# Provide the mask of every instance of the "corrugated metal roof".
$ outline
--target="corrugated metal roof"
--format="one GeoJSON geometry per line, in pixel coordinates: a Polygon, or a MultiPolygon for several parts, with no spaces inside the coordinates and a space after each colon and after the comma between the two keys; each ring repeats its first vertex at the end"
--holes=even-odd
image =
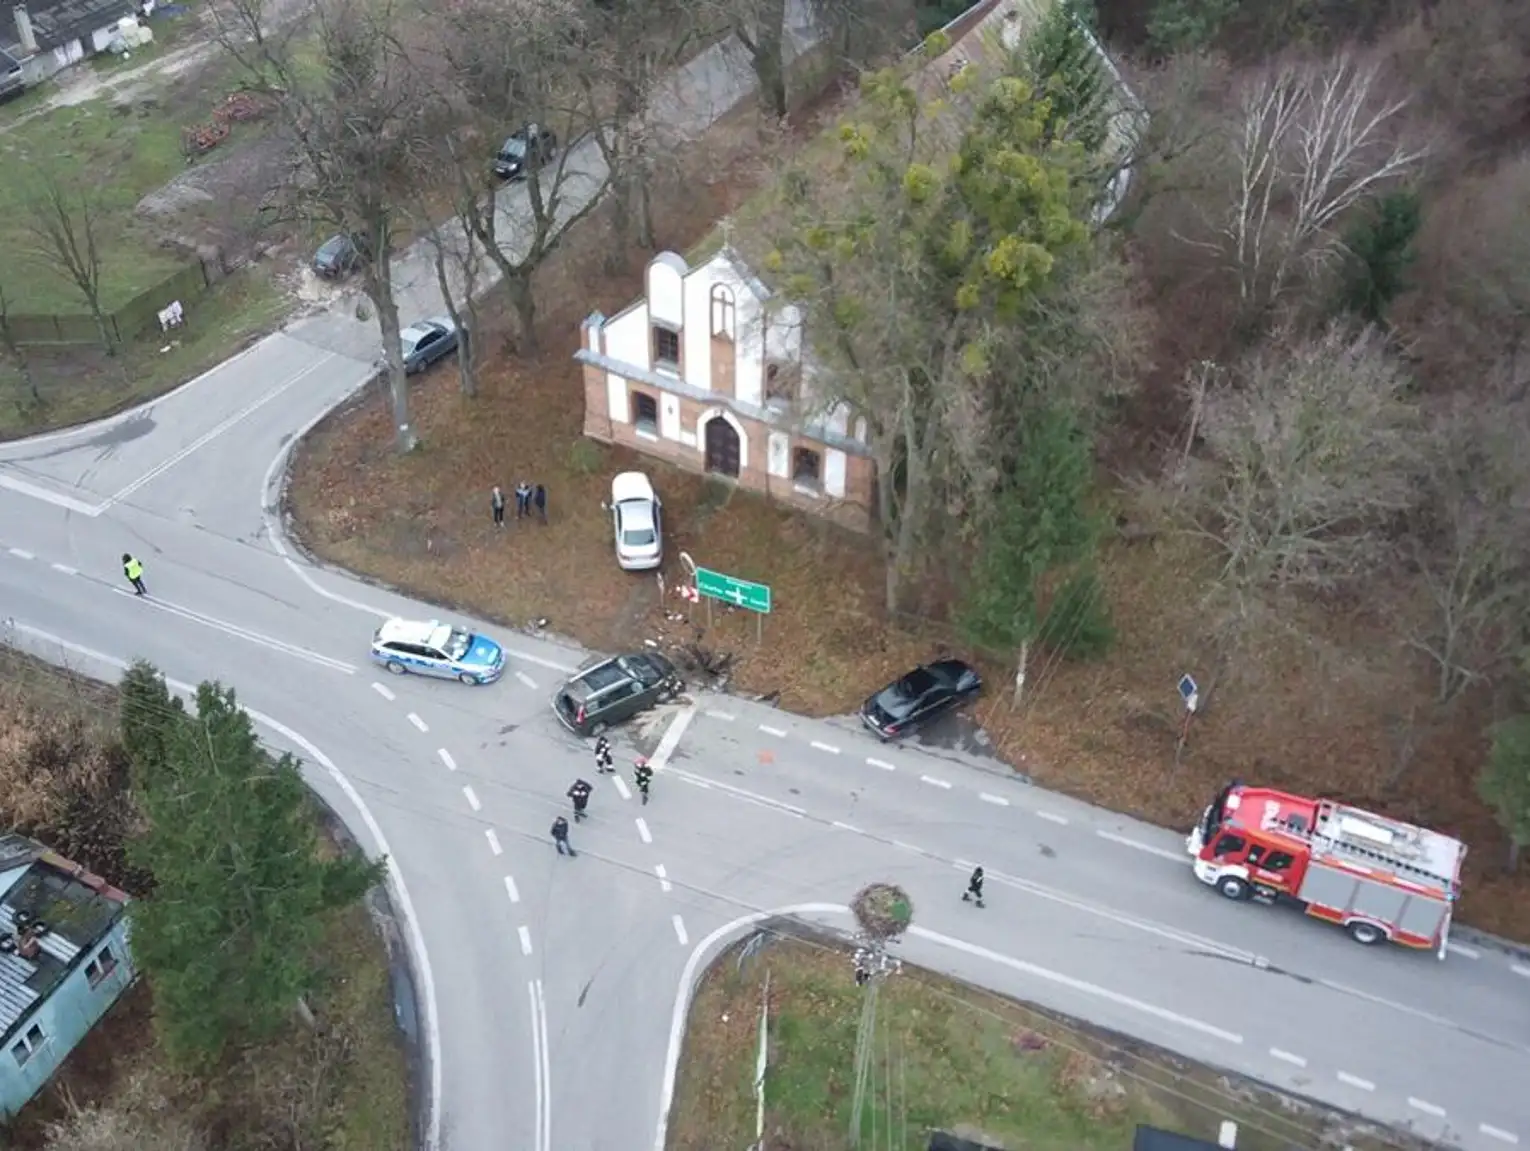
{"type": "MultiPolygon", "coordinates": [[[[12,1027],[30,1012],[43,995],[34,987],[40,975],[44,975],[44,968],[58,963],[57,959],[45,950],[43,963],[25,959],[14,953],[0,953],[0,1034],[8,1034],[12,1027]]],[[[0,904],[0,935],[9,936],[15,931],[11,908],[0,904]]]]}

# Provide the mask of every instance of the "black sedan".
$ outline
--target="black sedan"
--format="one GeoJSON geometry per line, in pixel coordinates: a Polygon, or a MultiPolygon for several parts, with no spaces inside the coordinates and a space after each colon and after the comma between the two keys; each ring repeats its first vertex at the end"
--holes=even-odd
{"type": "Polygon", "coordinates": [[[860,715],[864,724],[885,741],[902,736],[976,697],[982,689],[981,676],[962,660],[944,659],[916,668],[873,695],[862,706],[860,715]]]}
{"type": "Polygon", "coordinates": [[[325,279],[340,279],[356,269],[363,261],[366,249],[365,241],[358,235],[339,234],[329,238],[316,252],[312,262],[314,272],[325,279]]]}

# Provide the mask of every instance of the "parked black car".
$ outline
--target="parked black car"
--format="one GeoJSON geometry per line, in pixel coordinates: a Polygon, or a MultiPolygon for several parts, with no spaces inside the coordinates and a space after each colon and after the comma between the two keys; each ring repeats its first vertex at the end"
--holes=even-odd
{"type": "Polygon", "coordinates": [[[315,253],[312,263],[314,272],[325,279],[340,279],[356,269],[362,262],[366,249],[364,238],[356,235],[337,234],[323,243],[315,253]]]}
{"type": "Polygon", "coordinates": [[[976,697],[982,689],[981,676],[962,660],[944,659],[914,669],[867,699],[859,712],[863,723],[885,741],[902,736],[976,697]]]}
{"type": "Polygon", "coordinates": [[[683,691],[684,684],[673,664],[661,654],[645,652],[602,659],[585,666],[555,694],[552,707],[561,722],[578,736],[593,736],[645,709],[673,699],[683,691]]]}
{"type": "Polygon", "coordinates": [[[552,131],[535,124],[527,124],[507,138],[496,155],[494,166],[495,174],[502,179],[511,180],[525,177],[530,167],[543,167],[555,156],[557,148],[556,136],[552,131]]]}

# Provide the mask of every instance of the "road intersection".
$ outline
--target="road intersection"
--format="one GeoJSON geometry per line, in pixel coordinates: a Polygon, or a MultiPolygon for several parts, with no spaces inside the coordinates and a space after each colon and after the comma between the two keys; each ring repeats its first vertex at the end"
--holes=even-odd
{"type": "MultiPolygon", "coordinates": [[[[304,758],[315,787],[391,865],[391,885],[411,939],[431,1074],[428,1144],[458,1151],[620,1151],[660,1146],[689,983],[711,951],[783,907],[840,929],[849,925],[843,904],[869,880],[894,880],[913,893],[918,924],[901,946],[903,957],[1464,1148],[1504,1148],[1530,1135],[1530,960],[1485,940],[1458,946],[1445,963],[1398,950],[1363,950],[1320,923],[1223,901],[1191,878],[1180,836],[1035,789],[978,757],[918,746],[883,748],[849,722],[808,720],[735,698],[698,696],[621,737],[622,766],[644,750],[659,768],[653,804],[643,808],[623,780],[599,778],[589,820],[573,829],[578,859],[557,857],[546,834],[573,777],[591,778],[589,747],[560,728],[546,703],[559,675],[586,657],[569,646],[462,618],[510,642],[510,669],[500,684],[479,689],[380,674],[364,656],[374,622],[388,616],[463,618],[308,562],[283,539],[279,511],[284,462],[296,438],[339,403],[366,396],[376,352],[374,329],[342,306],[291,325],[168,397],[91,427],[0,447],[0,619],[18,646],[111,678],[129,658],[147,658],[183,687],[213,678],[235,687],[272,741],[304,758]],[[990,907],[980,912],[959,902],[962,873],[977,861],[989,871],[990,907]],[[117,558],[128,550],[145,561],[150,599],[133,599],[121,581],[117,558]]],[[[421,255],[399,261],[405,318],[441,311],[433,270],[421,255]]],[[[674,94],[706,92],[708,117],[738,98],[726,59],[683,77],[674,94]]]]}

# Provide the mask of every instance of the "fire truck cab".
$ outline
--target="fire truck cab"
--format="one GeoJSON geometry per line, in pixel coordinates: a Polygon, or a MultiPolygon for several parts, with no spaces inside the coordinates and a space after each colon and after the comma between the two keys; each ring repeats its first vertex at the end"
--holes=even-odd
{"type": "Polygon", "coordinates": [[[1466,851],[1464,844],[1445,835],[1328,800],[1312,799],[1233,781],[1219,793],[1187,840],[1196,877],[1228,898],[1273,903],[1282,898],[1299,902],[1309,915],[1344,926],[1354,940],[1367,945],[1389,940],[1418,949],[1434,949],[1444,958],[1453,909],[1460,893],[1460,874],[1466,851]]]}

